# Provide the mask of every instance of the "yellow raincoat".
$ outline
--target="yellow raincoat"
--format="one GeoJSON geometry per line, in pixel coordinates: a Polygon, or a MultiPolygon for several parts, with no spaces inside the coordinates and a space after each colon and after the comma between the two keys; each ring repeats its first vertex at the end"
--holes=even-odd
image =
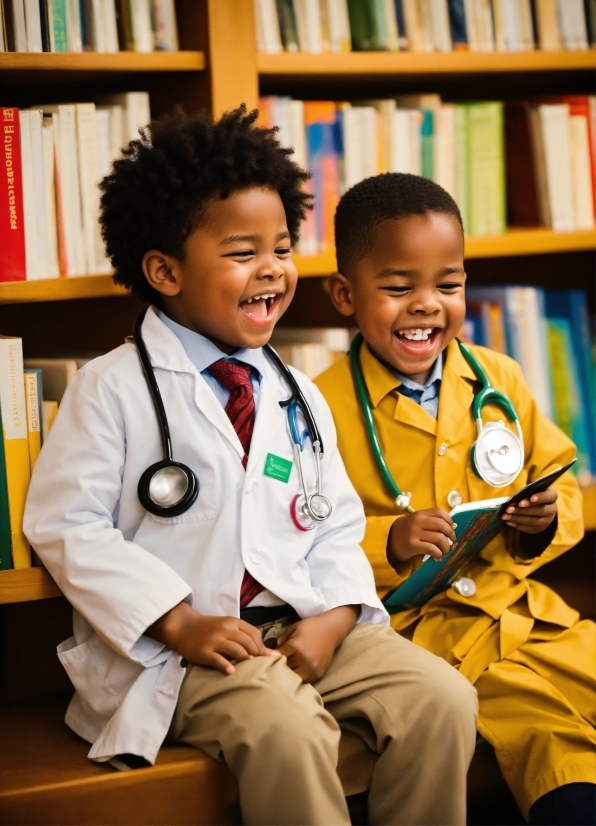
{"type": "MultiPolygon", "coordinates": [[[[550,545],[543,542],[530,551],[520,545],[520,533],[507,527],[465,571],[478,586],[474,597],[466,598],[450,588],[420,608],[402,611],[391,618],[394,629],[448,661],[477,686],[480,702],[479,731],[495,748],[501,769],[525,817],[534,801],[556,787],[571,782],[596,782],[596,705],[594,695],[596,624],[584,620],[547,586],[528,578],[535,570],[575,545],[583,536],[581,493],[571,472],[566,474],[554,484],[558,492],[558,527],[550,545]]],[[[575,445],[550,421],[541,415],[515,361],[482,347],[471,347],[495,387],[508,395],[517,410],[525,440],[525,467],[512,485],[496,490],[474,475],[468,456],[477,433],[471,410],[474,391],[480,386],[454,340],[447,348],[436,420],[414,401],[396,392],[400,382],[363,344],[360,359],[385,460],[400,489],[411,492],[415,510],[439,507],[449,512],[448,494],[459,491],[464,502],[510,495],[537,478],[573,459],[575,445]]],[[[394,520],[400,517],[374,463],[350,371],[347,356],[315,380],[335,415],[339,447],[350,477],[363,502],[368,520],[363,546],[372,565],[381,597],[406,579],[421,562],[420,556],[393,569],[386,560],[387,535],[394,520]]],[[[487,406],[484,421],[503,419],[501,410],[487,406]]]]}

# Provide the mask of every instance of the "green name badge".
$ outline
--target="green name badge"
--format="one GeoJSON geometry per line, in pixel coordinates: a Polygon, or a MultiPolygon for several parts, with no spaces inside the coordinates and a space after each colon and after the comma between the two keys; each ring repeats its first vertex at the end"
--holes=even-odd
{"type": "Polygon", "coordinates": [[[293,462],[268,452],[266,459],[264,471],[264,475],[278,480],[285,483],[288,483],[293,464],[293,462]]]}

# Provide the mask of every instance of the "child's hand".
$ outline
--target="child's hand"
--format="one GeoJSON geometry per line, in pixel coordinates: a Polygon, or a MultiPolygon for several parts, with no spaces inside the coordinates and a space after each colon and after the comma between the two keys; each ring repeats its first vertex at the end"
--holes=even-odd
{"type": "Polygon", "coordinates": [[[508,507],[502,518],[508,525],[524,533],[533,534],[541,533],[551,524],[557,513],[557,507],[556,503],[558,496],[556,489],[551,488],[545,491],[533,495],[528,499],[523,499],[515,506],[508,507]]]}
{"type": "Polygon", "coordinates": [[[290,626],[277,640],[277,652],[286,657],[288,666],[300,676],[304,683],[312,683],[322,678],[330,664],[336,649],[355,625],[359,611],[359,606],[341,606],[314,617],[304,619],[290,626]]]}
{"type": "Polygon", "coordinates": [[[387,546],[387,556],[389,563],[394,566],[399,563],[405,562],[414,556],[428,554],[438,561],[448,552],[455,538],[452,518],[444,511],[436,508],[422,510],[397,518],[391,527],[387,546]]]}
{"type": "Polygon", "coordinates": [[[186,603],[181,603],[146,630],[147,635],[167,645],[191,663],[217,669],[226,674],[235,673],[235,667],[230,660],[241,661],[258,656],[279,656],[278,652],[266,648],[257,629],[243,620],[232,617],[207,616],[199,614],[186,603]]]}

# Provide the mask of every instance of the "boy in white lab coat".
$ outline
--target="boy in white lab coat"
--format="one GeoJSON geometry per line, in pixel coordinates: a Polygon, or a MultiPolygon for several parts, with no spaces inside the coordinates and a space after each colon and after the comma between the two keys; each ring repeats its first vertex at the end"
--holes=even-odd
{"type": "MultiPolygon", "coordinates": [[[[74,636],[59,647],[59,655],[76,689],[66,722],[93,745],[89,757],[104,761],[119,753],[133,753],[153,762],[165,737],[193,745],[226,762],[238,781],[243,821],[249,824],[348,824],[349,818],[337,765],[340,736],[358,737],[373,769],[346,786],[349,793],[369,788],[370,823],[464,823],[465,775],[474,747],[477,704],[474,689],[450,665],[393,633],[375,591],[372,571],[359,544],[364,532],[364,513],[339,456],[329,408],[305,376],[295,374],[322,435],[322,491],[333,508],[328,518],[315,525],[295,507],[302,491],[283,402],[291,390],[262,348],[293,296],[298,275],[290,251],[310,200],[301,187],[307,176],[289,158],[272,131],[255,128],[255,116],[240,108],[215,123],[206,115],[176,115],[152,125],[149,133],[131,144],[103,183],[101,225],[117,281],[151,304],[141,329],[168,417],[174,459],[190,467],[199,482],[198,496],[188,509],[173,516],[150,514],[140,503],[136,488],[145,469],[163,458],[159,425],[134,344],[129,342],[84,367],[70,385],[33,475],[25,518],[25,533],[75,609],[74,636]]],[[[308,439],[303,452],[306,487],[315,489],[314,456],[308,439]]]]}

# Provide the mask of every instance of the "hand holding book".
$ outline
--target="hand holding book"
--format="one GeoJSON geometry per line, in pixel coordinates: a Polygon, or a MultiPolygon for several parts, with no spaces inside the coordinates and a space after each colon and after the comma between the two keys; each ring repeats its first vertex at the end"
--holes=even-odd
{"type": "Polygon", "coordinates": [[[551,524],[557,513],[557,491],[551,488],[534,494],[530,497],[522,499],[517,505],[513,504],[507,507],[501,518],[507,525],[524,533],[533,534],[541,533],[551,524]]]}

